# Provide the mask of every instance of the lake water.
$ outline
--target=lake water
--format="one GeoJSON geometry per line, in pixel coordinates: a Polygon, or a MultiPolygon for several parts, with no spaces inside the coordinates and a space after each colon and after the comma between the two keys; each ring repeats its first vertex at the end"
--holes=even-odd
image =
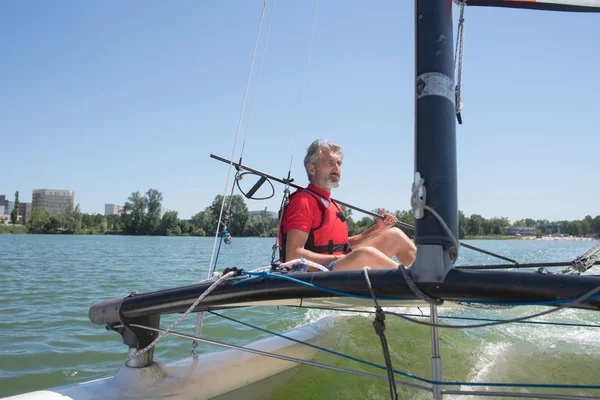
{"type": "MultiPolygon", "coordinates": [[[[127,350],[118,335],[88,321],[88,307],[99,301],[124,295],[134,291],[143,292],[186,285],[206,278],[213,245],[213,238],[37,235],[0,235],[0,397],[35,390],[111,376],[122,366],[127,350]]],[[[456,381],[551,383],[586,385],[600,384],[596,373],[600,364],[600,335],[596,328],[545,326],[511,324],[470,330],[440,330],[443,379],[456,381]]],[[[279,307],[254,307],[237,310],[227,310],[222,313],[280,333],[336,313],[335,329],[324,331],[321,343],[337,351],[382,364],[383,360],[380,343],[372,328],[373,315],[279,307]]],[[[267,399],[389,399],[387,383],[330,371],[302,366],[293,370],[293,378],[267,395],[267,399]]],[[[394,368],[430,379],[430,329],[401,320],[388,318],[386,331],[394,368]]],[[[572,260],[595,244],[588,241],[465,241],[470,244],[525,262],[572,260]]],[[[217,269],[233,266],[252,268],[269,264],[274,238],[234,238],[231,245],[223,245],[217,269]]],[[[207,314],[202,336],[235,344],[243,344],[269,335],[207,314]]],[[[165,363],[190,355],[191,342],[178,338],[166,336],[155,349],[155,360],[165,363]]],[[[463,309],[441,310],[440,315],[496,318],[508,318],[543,310],[536,307],[520,307],[507,310],[485,310],[463,309]]],[[[566,310],[545,317],[550,321],[600,324],[600,312],[566,310]]],[[[462,248],[459,264],[498,263],[497,259],[462,248]]],[[[316,361],[371,372],[381,372],[323,353],[316,361]]],[[[176,328],[192,334],[197,317],[193,313],[176,328]]],[[[426,394],[399,387],[400,398],[432,398],[426,394]]],[[[572,390],[559,393],[600,396],[600,390],[572,390]]],[[[160,326],[167,327],[177,316],[164,316],[160,326]]],[[[214,347],[200,344],[199,351],[213,351],[214,347]]],[[[401,312],[420,313],[418,309],[396,309],[401,312]]]]}

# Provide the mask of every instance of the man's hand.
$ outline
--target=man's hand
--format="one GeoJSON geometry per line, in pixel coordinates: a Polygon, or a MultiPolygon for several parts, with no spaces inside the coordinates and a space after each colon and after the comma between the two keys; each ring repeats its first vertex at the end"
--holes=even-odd
{"type": "Polygon", "coordinates": [[[398,220],[394,215],[387,213],[385,213],[385,209],[380,209],[379,212],[380,215],[383,215],[384,219],[378,218],[377,218],[376,222],[376,226],[378,230],[382,231],[386,230],[390,228],[396,223],[398,222],[398,220]]]}

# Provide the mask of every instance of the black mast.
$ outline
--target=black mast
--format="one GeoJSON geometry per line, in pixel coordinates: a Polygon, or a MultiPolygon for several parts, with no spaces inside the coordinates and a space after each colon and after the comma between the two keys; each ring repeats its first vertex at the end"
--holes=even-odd
{"type": "MultiPolygon", "coordinates": [[[[415,172],[411,202],[415,219],[415,243],[417,247],[417,257],[411,269],[412,280],[419,282],[443,282],[448,272],[452,270],[458,254],[458,229],[455,90],[453,65],[452,0],[415,0],[415,172]]],[[[432,377],[434,381],[442,381],[442,371],[437,323],[437,304],[430,303],[430,312],[432,347],[432,377]]],[[[435,400],[442,400],[442,386],[434,383],[432,395],[435,400]]]]}
{"type": "MultiPolygon", "coordinates": [[[[417,172],[423,180],[423,188],[420,194],[425,193],[424,204],[434,209],[445,222],[458,240],[457,172],[456,151],[456,126],[455,85],[453,77],[454,55],[453,51],[452,0],[415,0],[415,74],[415,177],[417,172]]],[[[413,267],[413,278],[417,281],[443,281],[446,274],[452,267],[449,251],[454,246],[454,242],[434,215],[425,209],[416,213],[415,243],[417,247],[417,258],[413,267]]]]}

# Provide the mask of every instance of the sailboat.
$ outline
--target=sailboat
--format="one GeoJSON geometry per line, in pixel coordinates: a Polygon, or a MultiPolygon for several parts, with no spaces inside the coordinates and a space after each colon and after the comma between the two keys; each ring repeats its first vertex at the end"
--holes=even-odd
{"type": "MultiPolygon", "coordinates": [[[[415,165],[412,203],[416,223],[414,227],[417,258],[411,269],[339,271],[282,273],[270,266],[248,270],[228,268],[207,280],[185,286],[144,293],[134,293],[92,304],[88,317],[95,324],[119,334],[129,350],[125,363],[114,377],[18,395],[10,398],[26,400],[49,399],[206,399],[235,397],[236,391],[295,367],[301,363],[327,368],[312,361],[317,351],[318,325],[303,326],[285,334],[255,342],[245,346],[237,346],[176,332],[172,328],[160,329],[161,314],[182,314],[178,321],[190,314],[253,306],[306,306],[345,309],[375,306],[379,313],[385,307],[429,306],[432,346],[431,362],[433,379],[425,385],[411,385],[429,392],[435,400],[450,394],[512,395],[500,392],[452,391],[445,389],[442,374],[438,330],[442,329],[437,316],[439,307],[499,307],[537,304],[549,306],[549,311],[565,308],[600,310],[600,276],[581,275],[600,260],[600,249],[595,249],[570,262],[544,265],[536,272],[516,272],[515,268],[533,266],[513,263],[490,266],[455,266],[458,249],[464,245],[458,242],[456,122],[461,122],[453,66],[455,55],[452,41],[438,39],[452,37],[452,2],[448,0],[415,0],[415,165]],[[153,359],[154,348],[165,333],[227,347],[226,351],[196,355],[164,366],[153,359]],[[566,266],[562,273],[549,273],[544,267],[566,266]]],[[[458,2],[462,12],[465,6],[498,7],[563,12],[600,12],[600,0],[469,0],[458,2]]],[[[392,399],[396,384],[407,384],[398,380],[386,356],[387,376],[371,376],[389,381],[392,399]]],[[[252,171],[265,180],[278,178],[240,163],[213,156],[243,171],[252,171]]],[[[519,397],[552,398],[582,398],[577,396],[523,395],[519,397]]],[[[385,355],[386,347],[382,336],[382,346],[385,355]]]]}

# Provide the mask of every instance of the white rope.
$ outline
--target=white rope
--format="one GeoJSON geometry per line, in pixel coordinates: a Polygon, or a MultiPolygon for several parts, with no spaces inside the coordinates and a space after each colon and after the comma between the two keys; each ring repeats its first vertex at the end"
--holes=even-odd
{"type": "MultiPolygon", "coordinates": [[[[293,160],[300,120],[300,116],[305,84],[307,76],[310,57],[311,52],[314,33],[316,22],[317,13],[319,1],[316,0],[316,3],[313,18],[312,26],[309,43],[309,47],[306,59],[305,66],[304,76],[302,85],[301,90],[296,127],[295,132],[291,154],[289,170],[292,171],[293,160]]],[[[290,185],[287,183],[286,187],[290,185]]]]}
{"type": "Polygon", "coordinates": [[[300,259],[296,259],[280,264],[280,267],[287,268],[291,268],[296,265],[301,264],[305,264],[308,266],[310,266],[320,270],[321,271],[326,272],[330,272],[327,268],[315,262],[302,258],[300,259]]]}
{"type": "Polygon", "coordinates": [[[455,51],[454,64],[454,70],[457,78],[456,91],[456,114],[460,113],[462,109],[462,97],[461,92],[464,49],[464,12],[466,4],[466,0],[453,0],[460,8],[460,14],[457,32],[457,43],[455,51]],[[457,68],[457,62],[458,64],[458,71],[457,68]]]}
{"type": "Polygon", "coordinates": [[[181,316],[172,324],[160,335],[149,345],[143,349],[138,351],[130,356],[126,361],[126,363],[132,359],[145,353],[154,347],[155,347],[158,342],[184,319],[195,309],[197,305],[213,291],[225,280],[231,276],[235,275],[238,272],[232,271],[222,276],[216,281],[205,291],[201,294],[198,298],[188,309],[185,313],[181,316]]]}

